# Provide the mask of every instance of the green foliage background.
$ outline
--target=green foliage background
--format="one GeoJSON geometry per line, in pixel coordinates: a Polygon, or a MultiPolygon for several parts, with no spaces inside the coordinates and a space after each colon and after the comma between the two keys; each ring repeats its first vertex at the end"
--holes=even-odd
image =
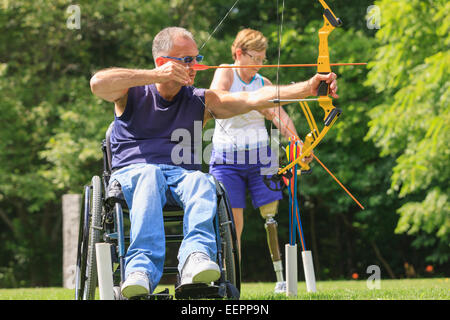
{"type": "MultiPolygon", "coordinates": [[[[364,275],[368,265],[376,264],[381,267],[383,277],[405,277],[404,262],[414,265],[418,274],[423,276],[426,264],[433,264],[437,274],[449,274],[450,243],[449,192],[449,76],[449,22],[450,4],[443,0],[375,1],[380,11],[380,29],[368,29],[366,15],[371,1],[329,0],[328,4],[344,23],[343,27],[334,31],[329,40],[332,62],[370,62],[368,68],[354,67],[333,68],[339,77],[339,98],[334,102],[344,113],[315,153],[367,208],[362,212],[317,163],[313,165],[313,175],[301,179],[300,203],[307,245],[312,251],[318,279],[347,278],[354,272],[364,275]]],[[[65,193],[81,193],[83,186],[102,169],[100,143],[113,116],[112,105],[92,96],[88,81],[95,71],[108,67],[153,68],[151,45],[153,37],[161,28],[173,25],[186,27],[193,32],[199,45],[204,44],[209,35],[234,2],[221,0],[77,1],[81,11],[81,29],[67,29],[69,1],[13,1],[1,0],[0,6],[0,229],[0,287],[62,285],[61,196],[65,193]]],[[[242,0],[202,48],[207,64],[231,63],[230,47],[236,33],[245,26],[260,30],[269,38],[268,60],[275,64],[278,58],[278,32],[276,1],[242,0]]],[[[300,1],[285,0],[280,63],[308,63],[316,61],[318,41],[317,32],[322,24],[322,10],[318,1],[300,1]]],[[[267,246],[263,220],[248,200],[242,250],[243,280],[275,281],[267,246]]],[[[307,79],[315,73],[314,69],[281,68],[279,74],[280,84],[307,79]]],[[[283,201],[278,218],[281,245],[287,242],[288,228],[287,201],[283,201]]],[[[307,133],[306,122],[296,104],[286,106],[301,136],[307,133]]],[[[196,83],[197,87],[208,87],[212,77],[212,71],[198,72],[196,83]]],[[[260,71],[275,82],[277,77],[276,69],[260,71]]],[[[322,111],[311,104],[316,119],[323,117],[322,111]]]]}

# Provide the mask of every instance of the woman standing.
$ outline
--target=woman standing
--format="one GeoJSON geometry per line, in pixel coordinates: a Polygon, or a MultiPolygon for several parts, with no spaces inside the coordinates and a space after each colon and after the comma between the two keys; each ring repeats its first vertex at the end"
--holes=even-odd
{"type": "MultiPolygon", "coordinates": [[[[285,286],[281,256],[278,243],[277,224],[274,218],[277,213],[278,201],[283,198],[281,191],[272,191],[264,183],[261,169],[268,167],[267,158],[260,155],[270,155],[269,136],[265,124],[265,119],[273,122],[285,138],[289,138],[291,132],[298,136],[291,119],[281,106],[261,111],[253,111],[227,119],[217,119],[213,139],[213,148],[210,166],[210,173],[223,183],[229,195],[236,227],[239,249],[241,248],[241,237],[244,225],[243,213],[246,202],[246,189],[250,192],[253,206],[260,209],[261,216],[266,220],[265,224],[269,248],[277,279],[275,293],[285,292],[285,286]]],[[[272,85],[271,81],[258,73],[259,67],[251,67],[247,68],[217,68],[210,88],[233,92],[254,91],[266,85],[272,85]]],[[[267,40],[261,32],[250,29],[244,29],[238,33],[231,48],[235,66],[252,65],[262,65],[266,59],[267,40]]],[[[312,158],[305,158],[305,162],[310,162],[312,158]]]]}

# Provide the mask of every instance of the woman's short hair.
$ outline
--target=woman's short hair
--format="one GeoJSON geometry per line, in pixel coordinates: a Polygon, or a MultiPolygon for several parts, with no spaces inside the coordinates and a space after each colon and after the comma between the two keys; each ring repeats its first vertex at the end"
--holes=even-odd
{"type": "Polygon", "coordinates": [[[244,52],[252,50],[255,51],[262,51],[267,49],[268,45],[268,41],[266,37],[259,31],[248,28],[240,31],[237,35],[231,47],[231,51],[233,59],[236,59],[236,49],[239,48],[243,50],[244,52]]]}

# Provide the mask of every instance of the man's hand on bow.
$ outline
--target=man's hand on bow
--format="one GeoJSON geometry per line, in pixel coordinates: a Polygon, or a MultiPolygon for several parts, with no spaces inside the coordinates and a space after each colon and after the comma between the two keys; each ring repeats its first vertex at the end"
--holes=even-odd
{"type": "Polygon", "coordinates": [[[329,95],[334,98],[338,98],[337,91],[338,88],[336,79],[337,77],[335,73],[331,72],[331,73],[325,75],[323,74],[317,74],[315,75],[308,81],[310,86],[310,90],[311,96],[317,96],[318,94],[318,89],[321,81],[327,81],[325,82],[329,84],[329,95]]]}

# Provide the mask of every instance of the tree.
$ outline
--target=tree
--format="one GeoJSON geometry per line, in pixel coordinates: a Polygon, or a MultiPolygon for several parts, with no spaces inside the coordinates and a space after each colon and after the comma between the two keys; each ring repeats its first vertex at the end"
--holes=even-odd
{"type": "Polygon", "coordinates": [[[416,236],[413,245],[417,248],[428,248],[427,261],[442,264],[450,260],[450,205],[449,201],[450,159],[450,150],[448,142],[450,138],[450,85],[448,74],[450,67],[450,52],[448,48],[450,41],[450,24],[447,18],[450,13],[450,5],[448,1],[432,0],[425,1],[413,0],[411,1],[380,1],[376,3],[380,8],[382,16],[381,28],[376,35],[379,46],[376,51],[376,57],[372,63],[367,84],[373,86],[383,99],[370,113],[371,120],[368,138],[374,141],[380,149],[383,156],[394,156],[396,160],[391,179],[390,193],[395,193],[400,199],[404,199],[403,204],[398,210],[400,217],[396,230],[397,233],[405,233],[416,236]]]}
{"type": "Polygon", "coordinates": [[[135,1],[95,2],[83,1],[79,4],[80,28],[72,27],[71,14],[66,1],[16,1],[3,3],[0,12],[0,86],[2,93],[0,108],[2,115],[0,134],[0,214],[3,245],[1,255],[2,267],[6,268],[5,275],[14,265],[14,276],[9,276],[8,285],[54,285],[61,282],[61,194],[68,192],[81,193],[83,185],[89,181],[93,174],[100,174],[101,160],[100,142],[113,115],[111,106],[92,95],[89,86],[89,79],[96,70],[117,65],[139,67],[148,67],[152,64],[151,49],[152,36],[162,25],[171,24],[171,8],[163,1],[142,2],[135,1]]]}

